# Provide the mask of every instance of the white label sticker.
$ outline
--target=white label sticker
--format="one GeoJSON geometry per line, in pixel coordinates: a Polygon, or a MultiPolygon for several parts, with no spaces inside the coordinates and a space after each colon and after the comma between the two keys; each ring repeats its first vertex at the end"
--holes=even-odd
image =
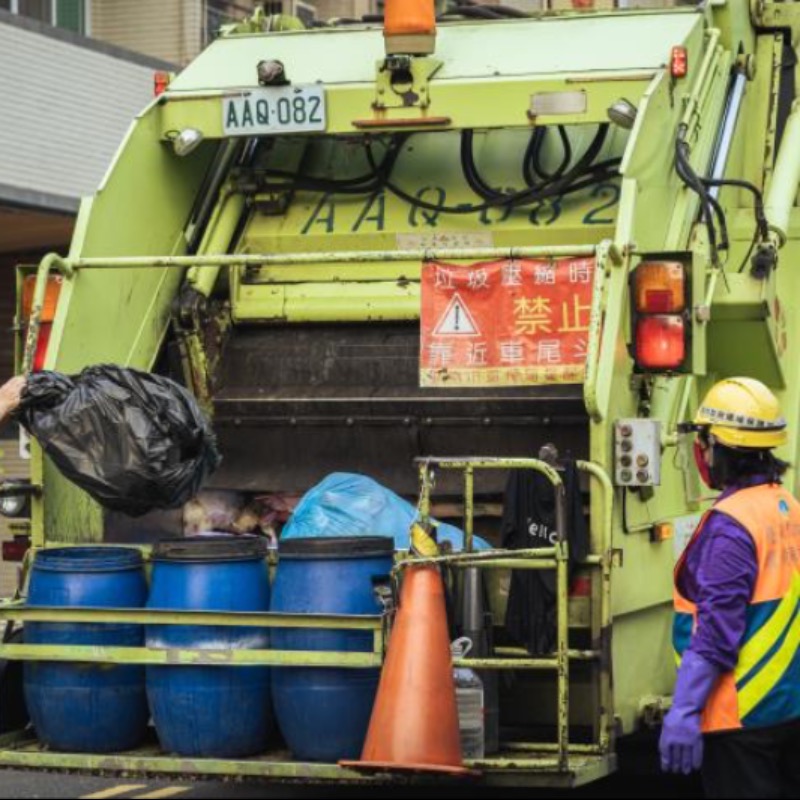
{"type": "Polygon", "coordinates": [[[674,534],[673,544],[676,563],[681,556],[695,532],[699,523],[702,518],[702,514],[695,514],[682,517],[678,517],[673,520],[674,534]]]}

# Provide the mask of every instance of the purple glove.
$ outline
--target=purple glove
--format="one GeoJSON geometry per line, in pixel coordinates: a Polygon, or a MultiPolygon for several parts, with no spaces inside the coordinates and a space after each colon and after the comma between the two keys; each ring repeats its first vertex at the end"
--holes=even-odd
{"type": "Polygon", "coordinates": [[[682,663],[678,671],[672,707],[665,717],[659,745],[662,771],[687,774],[701,767],[703,756],[703,741],[701,729],[701,713],[720,673],[719,668],[691,650],[686,650],[682,663]]]}

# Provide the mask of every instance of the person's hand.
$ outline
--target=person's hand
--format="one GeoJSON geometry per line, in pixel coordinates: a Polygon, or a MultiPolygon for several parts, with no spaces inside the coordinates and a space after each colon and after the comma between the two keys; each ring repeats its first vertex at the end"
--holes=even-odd
{"type": "Polygon", "coordinates": [[[690,713],[686,714],[673,707],[667,714],[664,720],[659,745],[661,765],[662,771],[676,774],[681,773],[687,775],[701,767],[703,758],[703,741],[701,727],[701,715],[697,713],[690,713]]]}
{"type": "Polygon", "coordinates": [[[659,745],[662,771],[687,774],[701,768],[703,757],[703,740],[701,724],[701,714],[720,674],[719,668],[691,650],[686,650],[678,673],[672,707],[664,719],[659,745]]]}
{"type": "Polygon", "coordinates": [[[5,383],[0,389],[0,424],[4,423],[18,407],[20,403],[23,390],[26,384],[26,379],[22,376],[16,376],[5,383]]]}

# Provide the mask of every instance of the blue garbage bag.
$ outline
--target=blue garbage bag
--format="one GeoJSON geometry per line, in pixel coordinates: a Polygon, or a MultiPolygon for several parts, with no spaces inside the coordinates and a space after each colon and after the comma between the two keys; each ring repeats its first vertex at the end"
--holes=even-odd
{"type": "MultiPolygon", "coordinates": [[[[395,541],[395,549],[408,550],[410,526],[417,516],[415,506],[369,477],[347,473],[332,473],[307,492],[302,498],[282,531],[281,538],[365,536],[392,536],[395,541]]],[[[454,552],[463,548],[463,531],[451,525],[438,522],[437,537],[439,542],[451,542],[454,552]]],[[[488,549],[490,544],[474,536],[474,548],[488,549]]]]}

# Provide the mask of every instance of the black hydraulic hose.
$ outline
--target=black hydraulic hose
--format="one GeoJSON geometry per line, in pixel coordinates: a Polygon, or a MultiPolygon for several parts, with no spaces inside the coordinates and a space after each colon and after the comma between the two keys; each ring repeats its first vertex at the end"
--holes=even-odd
{"type": "MultiPolygon", "coordinates": [[[[504,17],[523,18],[531,18],[530,14],[524,11],[512,7],[501,5],[493,5],[491,7],[491,11],[504,17]]],[[[460,10],[466,7],[481,7],[473,0],[455,0],[456,7],[460,10]]]]}
{"type": "Polygon", "coordinates": [[[386,188],[397,197],[418,208],[436,213],[457,214],[471,214],[505,205],[519,206],[528,205],[556,196],[561,196],[579,191],[602,182],[618,177],[619,173],[610,171],[605,173],[595,175],[588,179],[571,185],[565,189],[545,189],[540,194],[533,196],[523,193],[526,197],[524,201],[508,202],[508,197],[505,201],[501,198],[497,201],[487,201],[481,204],[452,206],[439,205],[422,200],[408,193],[389,180],[386,184],[386,188]]]}
{"type": "MultiPolygon", "coordinates": [[[[567,186],[555,185],[533,192],[529,189],[511,194],[506,194],[480,204],[465,204],[457,206],[449,206],[427,202],[408,193],[388,179],[385,184],[385,188],[406,202],[421,209],[437,213],[470,214],[505,205],[514,206],[529,205],[554,196],[558,196],[578,191],[606,180],[610,180],[618,176],[617,170],[603,169],[605,170],[588,170],[584,179],[567,186]]],[[[371,164],[375,162],[370,143],[365,141],[366,155],[371,164]]]]}
{"type": "Polygon", "coordinates": [[[762,240],[768,239],[769,233],[768,222],[765,215],[763,194],[759,188],[753,184],[747,181],[738,179],[701,179],[704,186],[709,187],[723,187],[728,186],[741,188],[750,192],[754,195],[755,201],[754,212],[756,219],[758,234],[762,240]]]}
{"type": "Polygon", "coordinates": [[[527,19],[532,18],[532,14],[510,6],[500,5],[493,5],[492,10],[506,18],[510,18],[527,19]]]}
{"type": "MultiPolygon", "coordinates": [[[[562,159],[557,168],[551,173],[546,170],[541,163],[541,147],[546,137],[542,136],[535,146],[526,153],[526,159],[530,156],[530,170],[539,177],[546,181],[549,181],[561,178],[569,166],[572,159],[572,149],[569,136],[564,125],[558,125],[557,128],[560,139],[563,152],[562,159]]],[[[540,128],[543,132],[547,132],[548,128],[540,128]]]]}
{"type": "Polygon", "coordinates": [[[443,16],[448,16],[457,15],[469,18],[473,18],[493,20],[504,19],[505,15],[495,12],[494,8],[479,6],[465,6],[459,5],[454,8],[447,8],[443,16]]]}
{"type": "Polygon", "coordinates": [[[541,147],[546,133],[546,128],[542,127],[535,127],[528,143],[523,159],[523,175],[526,183],[529,187],[533,187],[537,185],[537,177],[533,165],[534,159],[538,158],[537,154],[541,147]]]}
{"type": "MultiPolygon", "coordinates": [[[[329,179],[313,177],[276,169],[270,169],[265,172],[270,176],[285,178],[292,182],[291,186],[300,190],[323,191],[329,193],[352,194],[364,195],[378,191],[383,187],[385,179],[392,171],[408,135],[404,134],[394,137],[381,163],[377,164],[371,159],[372,172],[360,176],[348,179],[329,179]]],[[[279,190],[287,188],[281,184],[264,184],[265,189],[279,190]]]]}
{"type": "Polygon", "coordinates": [[[707,192],[702,180],[694,171],[689,161],[688,154],[688,145],[683,139],[676,151],[676,170],[679,176],[686,185],[698,194],[706,223],[710,245],[714,254],[718,250],[728,249],[729,244],[727,222],[722,208],[718,201],[707,192]],[[715,216],[719,229],[719,244],[717,244],[717,237],[713,222],[715,216]]]}
{"type": "MultiPolygon", "coordinates": [[[[574,169],[560,180],[546,186],[509,193],[498,193],[481,204],[465,204],[457,206],[447,206],[428,202],[409,194],[387,178],[384,186],[399,198],[421,209],[441,213],[464,214],[474,213],[500,206],[509,206],[513,207],[529,205],[551,197],[572,193],[604,181],[618,177],[618,159],[610,159],[593,167],[588,166],[594,159],[602,148],[609,124],[603,124],[574,169]]],[[[378,168],[369,141],[365,141],[367,160],[374,169],[378,168]]]]}
{"type": "MultiPolygon", "coordinates": [[[[523,167],[526,181],[533,191],[553,184],[554,181],[559,183],[568,182],[567,183],[585,173],[601,150],[608,132],[609,125],[605,123],[599,126],[597,132],[584,153],[571,170],[565,174],[558,175],[559,169],[555,173],[558,177],[551,179],[545,179],[544,184],[537,184],[535,175],[538,156],[538,151],[541,147],[545,133],[545,129],[536,129],[542,131],[540,136],[534,131],[524,157],[525,161],[523,167]]],[[[566,137],[565,148],[569,147],[569,155],[570,161],[572,156],[571,147],[568,143],[568,137],[564,128],[562,136],[566,137]]]]}
{"type": "Polygon", "coordinates": [[[418,208],[438,213],[469,214],[504,206],[516,207],[530,205],[552,197],[573,193],[605,181],[618,177],[619,158],[609,159],[597,164],[591,164],[601,148],[608,125],[600,128],[587,149],[573,169],[559,179],[515,192],[501,192],[489,186],[475,168],[472,146],[474,139],[474,132],[462,134],[462,164],[465,176],[471,188],[483,199],[484,203],[449,206],[428,202],[410,194],[391,181],[390,177],[403,146],[411,134],[394,135],[382,161],[378,164],[371,141],[364,139],[365,152],[371,172],[354,178],[337,180],[314,177],[277,169],[266,170],[267,175],[286,179],[285,183],[260,185],[266,191],[304,190],[355,195],[370,194],[387,189],[401,199],[418,208]]]}
{"type": "Polygon", "coordinates": [[[718,215],[718,220],[724,216],[718,203],[713,203],[700,178],[694,171],[689,161],[689,146],[685,139],[685,125],[681,125],[676,140],[675,152],[676,158],[676,172],[686,186],[696,193],[700,200],[703,217],[705,221],[709,240],[709,244],[714,260],[718,261],[718,252],[716,231],[714,227],[714,215],[718,215]]]}
{"type": "Polygon", "coordinates": [[[478,172],[474,158],[474,129],[463,129],[461,136],[461,144],[460,153],[462,170],[467,183],[475,194],[487,201],[509,196],[509,194],[495,189],[485,182],[478,172]]]}

